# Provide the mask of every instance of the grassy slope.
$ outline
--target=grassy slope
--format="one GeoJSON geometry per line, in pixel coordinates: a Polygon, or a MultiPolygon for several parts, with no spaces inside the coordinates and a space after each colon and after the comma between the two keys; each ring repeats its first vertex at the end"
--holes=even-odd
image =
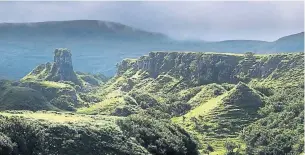
{"type": "Polygon", "coordinates": [[[197,139],[201,145],[201,153],[206,153],[204,151],[208,145],[212,146],[215,150],[211,154],[224,154],[225,152],[224,146],[227,141],[234,142],[242,146],[239,151],[244,151],[245,147],[243,142],[239,139],[239,135],[240,127],[245,126],[255,120],[255,115],[256,111],[255,108],[260,107],[259,100],[256,100],[257,95],[254,90],[251,89],[244,85],[243,86],[249,91],[240,89],[240,83],[236,87],[228,91],[223,94],[203,102],[197,107],[182,116],[172,118],[172,121],[180,125],[188,131],[197,137],[197,139]],[[251,114],[250,118],[246,117],[251,114]],[[253,98],[253,101],[249,100],[253,98]]]}
{"type": "MultiPolygon", "coordinates": [[[[192,86],[186,81],[180,82],[181,78],[165,73],[163,73],[155,78],[148,77],[146,71],[133,71],[129,69],[125,73],[110,80],[97,91],[90,92],[90,94],[101,101],[87,108],[78,109],[77,113],[92,114],[99,114],[114,115],[118,107],[135,107],[133,113],[140,113],[149,109],[160,110],[162,115],[169,114],[173,122],[181,126],[195,137],[199,143],[199,148],[202,154],[206,153],[206,149],[207,145],[211,145],[215,151],[211,154],[225,154],[225,149],[224,144],[228,141],[238,143],[241,147],[240,151],[244,153],[245,149],[245,144],[239,137],[239,133],[243,127],[254,121],[251,117],[247,117],[243,111],[245,107],[239,105],[229,106],[225,103],[239,94],[233,84],[227,84],[223,83],[192,86]],[[171,112],[183,109],[182,113],[174,114],[171,112]],[[173,107],[177,102],[185,107],[173,107]],[[143,107],[143,104],[148,106],[143,107]]],[[[266,66],[271,65],[275,63],[272,73],[266,77],[262,78],[252,78],[248,85],[254,87],[265,87],[269,89],[274,89],[299,86],[303,84],[303,55],[297,54],[282,54],[280,55],[256,55],[257,61],[266,66]],[[279,58],[281,63],[276,63],[279,58]]],[[[91,116],[83,115],[70,115],[38,113],[20,114],[33,120],[33,118],[64,123],[71,122],[89,122],[93,121],[91,116]]],[[[60,83],[42,82],[47,87],[55,87],[60,88],[64,86],[60,83]]],[[[2,115],[11,116],[12,114],[8,113],[2,113],[2,115]]],[[[251,88],[256,95],[260,93],[255,91],[251,88]]],[[[120,117],[108,117],[111,119],[120,117]]],[[[241,58],[242,55],[235,55],[241,58]]],[[[215,53],[212,55],[220,55],[215,53]]],[[[13,114],[18,116],[19,114],[13,114]]]]}
{"type": "MultiPolygon", "coordinates": [[[[79,113],[87,113],[91,114],[98,113],[112,114],[113,110],[117,107],[123,105],[128,105],[125,99],[126,96],[130,96],[130,92],[137,90],[143,93],[147,93],[159,102],[161,105],[172,104],[177,100],[189,104],[191,107],[190,111],[183,115],[178,115],[178,117],[172,116],[172,121],[180,125],[199,140],[201,153],[205,152],[207,144],[211,145],[215,151],[211,154],[224,154],[225,150],[224,144],[228,141],[241,145],[241,149],[239,151],[244,152],[246,147],[244,142],[239,137],[240,128],[239,127],[235,129],[230,128],[230,122],[233,126],[238,126],[243,127],[256,120],[240,115],[244,113],[234,113],[234,107],[230,107],[224,106],[223,99],[231,95],[230,94],[228,87],[232,88],[233,84],[217,84],[203,85],[195,87],[189,87],[188,83],[183,82],[170,92],[167,91],[170,90],[181,80],[179,78],[163,73],[156,78],[147,78],[147,73],[142,71],[133,72],[132,70],[126,70],[126,72],[120,76],[116,77],[111,80],[101,89],[97,95],[101,96],[102,102],[99,103],[88,108],[79,109],[79,113]],[[213,94],[216,90],[222,93],[218,95],[213,94]],[[224,123],[219,123],[220,118],[224,119],[224,123]],[[130,90],[121,89],[130,86],[130,90]],[[196,127],[196,123],[201,125],[197,125],[201,130],[196,129],[196,127]],[[129,84],[130,79],[134,84],[129,84]],[[232,132],[229,130],[235,130],[232,132]]],[[[266,77],[262,78],[252,78],[248,84],[249,86],[258,87],[266,87],[272,89],[279,87],[299,86],[303,80],[303,56],[300,54],[269,54],[267,55],[256,55],[257,63],[260,63],[266,66],[276,64],[273,69],[272,73],[266,77]],[[279,64],[278,63],[277,59],[280,59],[279,64]]],[[[255,91],[255,93],[260,94],[260,92],[255,91]]],[[[235,55],[241,57],[243,55],[235,55]]]]}
{"type": "MultiPolygon", "coordinates": [[[[182,116],[172,118],[172,121],[180,125],[189,132],[195,136],[201,145],[202,149],[206,149],[202,147],[202,145],[206,145],[207,144],[203,144],[207,141],[207,136],[195,130],[195,123],[191,120],[194,118],[204,117],[205,116],[212,115],[213,110],[221,105],[221,99],[227,94],[223,94],[215,98],[213,98],[207,101],[202,103],[196,108],[190,111],[186,114],[182,116]]],[[[218,140],[210,139],[211,143],[210,145],[217,151],[213,152],[216,154],[224,154],[223,143],[223,141],[222,140],[218,140]]],[[[201,153],[203,153],[202,150],[201,151],[201,153]]]]}
{"type": "Polygon", "coordinates": [[[39,92],[30,88],[11,86],[9,87],[8,87],[2,91],[0,91],[0,109],[3,110],[35,110],[33,111],[40,110],[58,110],[58,109],[49,103],[43,95],[39,92]]]}
{"type": "MultiPolygon", "coordinates": [[[[106,77],[101,74],[96,75],[92,75],[87,73],[78,72],[76,73],[77,77],[81,84],[82,85],[77,85],[71,81],[62,81],[58,82],[52,81],[47,81],[46,79],[51,71],[52,63],[45,63],[47,64],[42,64],[38,66],[34,69],[28,74],[20,80],[21,84],[20,85],[24,87],[29,87],[38,91],[42,93],[42,94],[47,100],[49,102],[56,107],[62,110],[75,111],[77,108],[82,107],[96,101],[96,98],[89,93],[90,91],[94,91],[97,87],[103,84],[107,79],[106,77]]],[[[25,89],[27,88],[22,88],[25,89]]],[[[39,109],[42,110],[44,109],[39,109]]]]}

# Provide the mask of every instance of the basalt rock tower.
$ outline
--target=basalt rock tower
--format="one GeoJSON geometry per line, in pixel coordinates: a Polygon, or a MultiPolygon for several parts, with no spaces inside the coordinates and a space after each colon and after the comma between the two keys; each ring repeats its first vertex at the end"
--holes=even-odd
{"type": "Polygon", "coordinates": [[[73,84],[82,85],[73,69],[72,60],[72,55],[69,49],[58,48],[60,49],[55,49],[54,54],[54,61],[55,62],[51,63],[42,64],[38,66],[31,72],[26,76],[22,79],[25,80],[43,80],[59,82],[60,81],[69,81],[75,83],[73,84]]]}
{"type": "Polygon", "coordinates": [[[54,53],[54,62],[50,71],[47,77],[46,76],[46,80],[53,81],[70,81],[76,84],[78,84],[80,83],[73,69],[72,60],[72,56],[71,52],[67,49],[56,49],[54,53]]]}

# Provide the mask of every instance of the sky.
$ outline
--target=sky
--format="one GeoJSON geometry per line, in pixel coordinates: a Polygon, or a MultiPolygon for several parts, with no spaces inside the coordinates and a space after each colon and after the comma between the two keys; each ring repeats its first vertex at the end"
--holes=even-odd
{"type": "Polygon", "coordinates": [[[93,20],[101,20],[117,22],[143,30],[163,33],[171,37],[178,39],[199,39],[209,41],[232,40],[240,39],[273,41],[281,37],[304,31],[304,2],[263,1],[236,2],[220,1],[216,1],[170,2],[172,1],[162,2],[158,1],[152,2],[145,1],[133,2],[113,2],[99,1],[87,2],[83,1],[73,2],[0,2],[0,22],[30,22],[53,21],[88,19],[93,20]]]}

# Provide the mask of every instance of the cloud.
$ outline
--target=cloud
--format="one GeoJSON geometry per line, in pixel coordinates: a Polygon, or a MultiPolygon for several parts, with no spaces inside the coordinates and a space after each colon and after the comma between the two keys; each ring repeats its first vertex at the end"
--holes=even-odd
{"type": "Polygon", "coordinates": [[[45,21],[64,20],[87,19],[106,20],[118,22],[138,28],[150,31],[160,32],[179,39],[192,39],[215,40],[238,39],[249,39],[274,40],[282,36],[304,31],[304,2],[264,2],[260,1],[242,2],[209,2],[205,1],[201,2],[147,2],[143,1],[137,2],[86,2],[0,2],[0,22],[30,22],[45,21]]]}

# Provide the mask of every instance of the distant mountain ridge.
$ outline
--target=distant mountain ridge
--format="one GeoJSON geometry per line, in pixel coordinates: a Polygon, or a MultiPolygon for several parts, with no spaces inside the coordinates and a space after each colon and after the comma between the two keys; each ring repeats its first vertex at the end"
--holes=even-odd
{"type": "Polygon", "coordinates": [[[231,40],[215,42],[190,40],[180,41],[171,38],[162,33],[150,32],[113,22],[93,20],[75,20],[71,21],[58,21],[27,23],[0,23],[0,78],[18,79],[24,76],[36,66],[49,60],[53,53],[53,49],[60,47],[71,49],[74,62],[74,66],[76,70],[94,73],[102,73],[109,76],[115,75],[116,64],[125,58],[135,58],[147,54],[152,51],[184,51],[207,52],[219,52],[242,53],[246,52],[265,53],[296,52],[304,51],[304,32],[288,36],[283,37],[273,42],[269,42],[256,40],[231,40]]]}
{"type": "MultiPolygon", "coordinates": [[[[135,34],[139,34],[157,38],[159,39],[163,38],[164,39],[171,39],[166,35],[161,33],[155,32],[151,32],[136,28],[125,25],[120,23],[108,21],[94,20],[71,20],[67,21],[49,21],[39,22],[17,23],[0,23],[0,36],[11,35],[17,32],[23,32],[18,34],[19,37],[25,34],[32,36],[43,35],[48,34],[49,36],[60,35],[67,35],[76,36],[77,34],[90,37],[95,36],[101,35],[105,35],[110,33],[124,35],[128,35],[129,39],[135,34]],[[16,31],[17,28],[20,31],[16,31]]],[[[259,44],[268,43],[273,43],[268,41],[258,40],[234,40],[212,41],[190,40],[185,40],[185,42],[198,43],[214,43],[212,44],[219,43],[243,43],[250,42],[259,44]]],[[[304,39],[304,32],[298,33],[282,37],[272,42],[282,42],[287,41],[293,39],[304,39]]]]}
{"type": "Polygon", "coordinates": [[[123,37],[121,36],[129,37],[130,40],[137,35],[140,36],[161,38],[166,38],[166,35],[160,34],[162,33],[149,32],[118,23],[114,22],[93,20],[73,20],[71,21],[55,21],[41,22],[19,23],[0,23],[0,32],[1,32],[0,36],[4,36],[7,35],[11,36],[13,34],[18,32],[18,36],[29,37],[40,37],[43,35],[47,35],[50,37],[58,36],[57,37],[63,36],[70,37],[96,37],[107,36],[105,37],[120,35],[116,37],[123,37]]]}

